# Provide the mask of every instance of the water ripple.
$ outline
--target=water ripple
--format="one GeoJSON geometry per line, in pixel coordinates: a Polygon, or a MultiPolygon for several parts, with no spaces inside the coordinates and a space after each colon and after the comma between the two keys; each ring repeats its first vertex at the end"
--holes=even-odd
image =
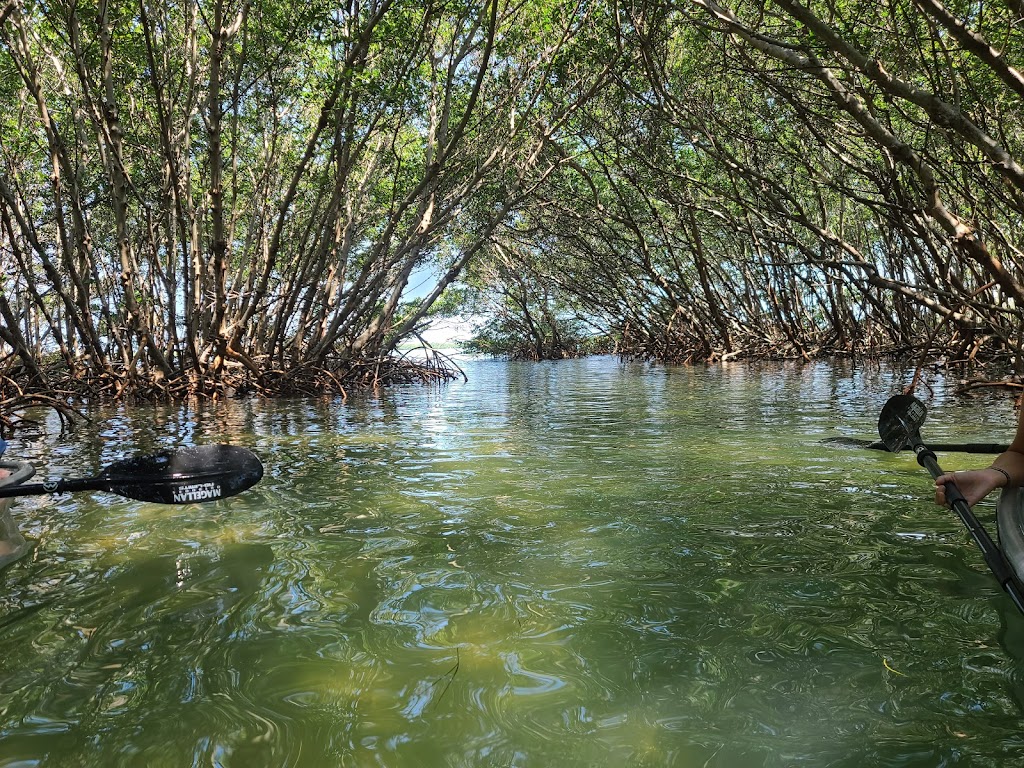
{"type": "MultiPolygon", "coordinates": [[[[482,360],[470,364],[470,384],[411,388],[342,401],[230,402],[212,406],[96,411],[96,429],[67,440],[12,441],[12,450],[43,465],[44,476],[87,474],[133,450],[217,440],[253,445],[268,471],[255,490],[211,506],[158,507],[97,495],[18,501],[19,521],[34,544],[32,556],[1,573],[0,765],[575,766],[1007,765],[1023,757],[1024,628],[955,521],[929,504],[927,476],[909,458],[826,446],[829,436],[870,437],[879,403],[899,385],[898,372],[841,364],[667,368],[595,359],[531,365],[482,360]]],[[[988,414],[969,419],[935,381],[936,407],[957,415],[943,423],[999,423],[988,414]]]]}

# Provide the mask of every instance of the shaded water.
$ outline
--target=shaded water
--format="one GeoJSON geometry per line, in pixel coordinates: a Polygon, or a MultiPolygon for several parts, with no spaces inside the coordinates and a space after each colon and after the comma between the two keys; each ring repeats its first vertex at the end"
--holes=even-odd
{"type": "MultiPolygon", "coordinates": [[[[251,446],[265,462],[267,476],[255,490],[213,505],[156,506],[99,494],[17,502],[23,532],[37,541],[32,557],[0,573],[0,766],[94,766],[866,766],[1008,765],[1024,757],[1024,621],[998,589],[955,518],[929,503],[930,480],[909,456],[835,447],[821,440],[842,435],[872,440],[880,407],[902,381],[887,370],[814,365],[668,370],[599,359],[538,365],[475,360],[466,366],[471,381],[341,402],[231,402],[194,410],[159,406],[98,413],[95,427],[61,439],[54,432],[12,440],[11,453],[35,461],[44,477],[87,475],[120,458],[186,444],[225,441],[251,446]]],[[[925,435],[931,441],[1010,439],[1013,415],[1009,402],[957,402],[937,389],[925,435]]],[[[949,468],[985,465],[991,456],[940,457],[949,468]]]]}

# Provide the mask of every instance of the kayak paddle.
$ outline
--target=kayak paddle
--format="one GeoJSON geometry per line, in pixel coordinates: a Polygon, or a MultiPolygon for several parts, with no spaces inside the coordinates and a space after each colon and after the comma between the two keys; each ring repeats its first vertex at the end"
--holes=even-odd
{"type": "Polygon", "coordinates": [[[235,495],[255,485],[263,477],[263,467],[256,455],[246,448],[222,444],[182,448],[153,455],[115,461],[95,477],[0,487],[0,498],[83,491],[104,491],[140,501],[175,504],[211,501],[235,495]]]}
{"type": "MultiPolygon", "coordinates": [[[[878,428],[881,439],[888,449],[895,453],[909,447],[915,452],[919,464],[928,470],[933,478],[939,478],[943,473],[934,453],[925,446],[919,432],[926,418],[927,410],[923,403],[911,395],[897,395],[887,401],[879,417],[878,428]]],[[[948,481],[945,486],[945,493],[948,505],[957,514],[980,549],[990,569],[1019,610],[1024,614],[1024,590],[1002,552],[973,513],[955,484],[948,481]]]]}
{"type": "MultiPolygon", "coordinates": [[[[929,446],[931,450],[953,453],[988,454],[998,454],[1006,452],[1010,446],[1006,443],[952,443],[934,444],[929,446]]],[[[889,449],[883,442],[844,437],[833,437],[831,438],[824,438],[821,442],[832,445],[855,448],[863,448],[871,450],[888,451],[889,449]]]]}

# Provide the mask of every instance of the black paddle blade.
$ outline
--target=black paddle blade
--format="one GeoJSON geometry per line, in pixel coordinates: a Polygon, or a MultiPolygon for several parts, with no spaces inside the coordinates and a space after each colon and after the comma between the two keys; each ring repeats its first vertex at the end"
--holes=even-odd
{"type": "Polygon", "coordinates": [[[927,410],[923,403],[911,395],[897,395],[890,398],[883,408],[879,418],[878,429],[881,440],[891,452],[897,453],[905,448],[914,446],[915,441],[920,442],[919,430],[926,420],[927,410]]]}
{"type": "Polygon", "coordinates": [[[132,458],[113,463],[98,477],[105,481],[106,490],[136,500],[160,503],[176,504],[211,501],[235,495],[255,485],[263,477],[263,465],[249,449],[237,446],[218,444],[190,447],[148,456],[132,458]]]}

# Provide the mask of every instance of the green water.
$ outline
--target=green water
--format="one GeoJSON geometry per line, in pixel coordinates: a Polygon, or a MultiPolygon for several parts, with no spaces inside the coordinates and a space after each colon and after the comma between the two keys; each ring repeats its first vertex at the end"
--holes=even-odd
{"type": "MultiPolygon", "coordinates": [[[[594,359],[553,364],[466,363],[469,383],[402,389],[350,401],[229,402],[197,409],[149,407],[94,412],[95,424],[61,437],[53,420],[12,440],[11,451],[41,466],[41,477],[84,476],[119,458],[187,444],[226,441],[253,447],[267,468],[256,489],[213,505],[157,506],[97,493],[19,501],[15,509],[24,533],[37,541],[31,558],[0,572],[0,766],[895,766],[1012,765],[1024,758],[1024,621],[994,584],[958,521],[929,502],[930,479],[908,456],[837,447],[821,440],[838,436],[872,439],[880,407],[904,379],[879,367],[775,366],[671,370],[594,359]]],[[[1012,432],[1011,405],[1001,400],[958,401],[937,382],[925,438],[1007,440],[1012,432]]],[[[951,468],[984,465],[990,456],[939,457],[951,468]]]]}

